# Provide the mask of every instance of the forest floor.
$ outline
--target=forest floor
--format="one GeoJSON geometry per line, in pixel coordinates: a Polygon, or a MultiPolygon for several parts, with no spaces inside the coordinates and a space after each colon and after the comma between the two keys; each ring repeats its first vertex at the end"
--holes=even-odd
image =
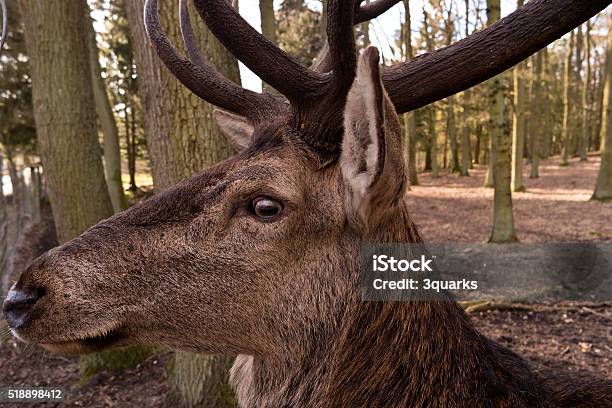
{"type": "MultiPolygon", "coordinates": [[[[535,243],[600,241],[612,243],[612,202],[603,203],[590,200],[595,184],[599,167],[599,157],[590,155],[587,162],[581,162],[576,158],[570,159],[570,166],[560,168],[558,156],[540,163],[539,178],[529,179],[529,165],[524,166],[524,179],[526,191],[512,194],[516,233],[521,242],[535,243]]],[[[420,186],[411,186],[409,206],[412,216],[426,242],[456,242],[466,243],[487,242],[491,231],[493,212],[492,207],[493,189],[483,187],[486,166],[476,165],[474,169],[470,170],[470,177],[463,177],[443,171],[437,179],[431,179],[431,173],[419,173],[420,186]]]]}
{"type": "MultiPolygon", "coordinates": [[[[557,303],[534,303],[514,305],[510,308],[480,311],[471,314],[473,321],[481,332],[525,357],[539,371],[559,370],[611,379],[612,373],[612,303],[601,304],[561,302],[557,303]]],[[[7,336],[0,337],[0,386],[40,386],[63,387],[67,392],[67,401],[61,406],[78,407],[163,407],[167,388],[165,381],[168,352],[160,352],[132,370],[120,373],[100,373],[82,382],[78,359],[51,355],[34,346],[26,346],[7,336]]],[[[571,166],[560,168],[556,159],[544,161],[541,166],[539,179],[525,179],[527,192],[513,194],[518,238],[523,242],[612,241],[612,203],[589,202],[597,173],[599,159],[591,156],[586,164],[573,160],[571,166]]],[[[469,178],[442,173],[440,178],[432,180],[429,174],[419,174],[421,186],[413,187],[410,193],[412,214],[427,242],[486,242],[491,228],[492,190],[482,187],[485,168],[476,166],[469,178]]],[[[19,407],[36,405],[14,404],[19,407]]]]}

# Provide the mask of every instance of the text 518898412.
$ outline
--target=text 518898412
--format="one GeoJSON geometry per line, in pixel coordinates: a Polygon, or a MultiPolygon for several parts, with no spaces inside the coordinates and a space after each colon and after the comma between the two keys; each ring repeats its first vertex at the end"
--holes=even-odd
{"type": "Polygon", "coordinates": [[[54,402],[61,401],[65,398],[65,393],[63,389],[51,387],[0,387],[0,403],[5,402],[54,402]]]}

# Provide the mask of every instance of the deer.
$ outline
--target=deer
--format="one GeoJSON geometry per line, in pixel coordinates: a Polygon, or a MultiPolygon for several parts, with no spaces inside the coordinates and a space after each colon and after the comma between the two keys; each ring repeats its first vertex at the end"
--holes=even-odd
{"type": "Polygon", "coordinates": [[[539,374],[520,356],[480,334],[462,308],[448,294],[443,300],[402,302],[363,302],[359,289],[360,249],[364,243],[423,243],[409,210],[403,139],[398,115],[460,91],[504,71],[607,7],[608,0],[533,0],[498,23],[448,47],[396,65],[384,66],[375,46],[357,56],[352,26],[381,14],[398,1],[379,0],[365,5],[355,0],[328,0],[327,49],[316,67],[305,67],[254,30],[225,0],[194,0],[193,5],[212,33],[241,61],[279,93],[275,94],[252,92],[221,76],[197,47],[186,2],[181,2],[179,18],[187,56],[182,55],[163,32],[157,12],[157,0],[148,0],[143,15],[152,47],[176,78],[202,99],[218,107],[214,118],[239,151],[232,157],[88,229],[82,235],[40,256],[20,275],[3,304],[4,315],[14,336],[55,353],[80,354],[129,345],[147,344],[193,352],[237,356],[230,377],[241,407],[612,407],[612,383],[539,374]]]}

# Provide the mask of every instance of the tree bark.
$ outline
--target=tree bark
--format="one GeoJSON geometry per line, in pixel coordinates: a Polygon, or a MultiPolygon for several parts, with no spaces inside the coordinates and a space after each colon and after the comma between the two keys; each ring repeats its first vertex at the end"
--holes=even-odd
{"type": "MultiPolygon", "coordinates": [[[[113,210],[105,179],[95,124],[94,97],[88,47],[88,26],[91,22],[85,19],[84,10],[87,4],[83,1],[59,0],[51,2],[32,0],[21,0],[21,10],[25,27],[25,36],[33,87],[33,102],[39,149],[44,167],[48,190],[59,241],[63,243],[75,237],[102,219],[112,215],[113,210]]],[[[91,372],[94,365],[108,367],[109,361],[125,361],[131,354],[123,350],[112,350],[107,352],[86,357],[82,360],[84,372],[91,372]]]]}
{"type": "Polygon", "coordinates": [[[584,39],[584,44],[585,54],[584,58],[586,63],[585,76],[582,91],[582,100],[581,119],[582,129],[579,147],[580,161],[587,161],[587,155],[589,143],[589,127],[588,123],[590,107],[589,95],[591,79],[591,69],[590,56],[591,52],[590,39],[591,38],[590,31],[591,30],[590,21],[587,21],[584,39]]]}
{"type": "Polygon", "coordinates": [[[438,178],[439,176],[438,144],[437,125],[439,111],[435,105],[431,105],[430,118],[429,130],[430,148],[430,153],[432,178],[438,178]]]}
{"type": "MultiPolygon", "coordinates": [[[[494,186],[493,225],[491,236],[489,242],[498,243],[515,242],[517,239],[514,227],[510,184],[511,178],[511,156],[510,151],[511,137],[508,125],[505,101],[506,97],[503,83],[504,79],[502,74],[489,81],[490,92],[491,152],[494,186]]],[[[500,0],[487,0],[488,26],[500,19],[500,0]]]]}
{"type": "Polygon", "coordinates": [[[533,116],[531,119],[532,124],[530,132],[530,151],[531,155],[530,178],[539,178],[539,163],[541,155],[542,123],[542,116],[543,111],[542,107],[543,103],[542,99],[542,53],[538,52],[535,56],[534,66],[533,99],[532,104],[534,111],[533,116]]]}
{"type": "Polygon", "coordinates": [[[604,201],[612,199],[612,12],[608,12],[608,25],[605,78],[603,103],[602,110],[603,111],[601,133],[601,162],[598,176],[592,200],[597,200],[604,201]]]}
{"type": "Polygon", "coordinates": [[[574,47],[574,33],[571,32],[567,47],[567,53],[565,61],[563,81],[563,108],[562,141],[562,156],[560,165],[565,166],[569,165],[570,133],[570,120],[571,88],[572,58],[574,47]]]}
{"type": "MultiPolygon", "coordinates": [[[[145,114],[145,132],[151,160],[155,190],[161,191],[175,184],[181,180],[230,156],[234,151],[212,119],[213,106],[200,100],[181,84],[162,64],[148,43],[142,20],[143,0],[127,0],[127,13],[135,48],[135,57],[139,78],[139,89],[145,114]]],[[[206,404],[220,403],[216,396],[227,395],[226,375],[231,361],[226,358],[177,352],[175,363],[169,377],[171,392],[169,399],[174,406],[189,407],[213,406],[206,404]]],[[[240,78],[237,60],[214,38],[210,32],[196,17],[198,13],[192,13],[192,22],[203,53],[228,78],[239,84],[240,78]]],[[[173,44],[182,46],[178,17],[178,2],[161,2],[159,6],[160,20],[173,44]]],[[[232,405],[228,403],[216,407],[232,405]]]]}
{"type": "MultiPolygon", "coordinates": [[[[515,67],[513,71],[514,103],[513,119],[512,138],[512,162],[511,185],[511,191],[516,192],[525,191],[523,175],[523,162],[525,131],[525,85],[523,80],[523,76],[525,69],[525,63],[522,62],[515,67]]],[[[523,6],[525,0],[517,0],[517,9],[523,6]]]]}
{"type": "Polygon", "coordinates": [[[103,143],[104,149],[104,166],[107,186],[114,213],[125,210],[128,206],[122,183],[121,160],[118,130],[107,92],[105,83],[101,73],[101,68],[99,60],[99,53],[89,7],[85,5],[85,16],[87,23],[89,60],[91,71],[95,108],[104,139],[103,143]]]}
{"type": "MultiPolygon", "coordinates": [[[[432,104],[429,108],[429,115],[428,119],[429,123],[428,135],[429,165],[430,163],[432,174],[432,178],[439,178],[438,145],[437,124],[438,116],[438,110],[436,104],[432,104]]],[[[430,18],[423,5],[423,28],[425,39],[425,41],[428,52],[433,52],[435,47],[433,35],[429,29],[430,25],[429,20],[430,18]]],[[[427,167],[428,161],[426,156],[426,169],[427,167]]]]}
{"type": "Polygon", "coordinates": [[[5,273],[7,273],[5,265],[8,251],[8,218],[6,208],[6,200],[4,194],[3,172],[4,158],[2,153],[0,150],[0,297],[3,297],[8,288],[4,288],[5,273]]]}
{"type": "Polygon", "coordinates": [[[575,119],[571,121],[570,134],[570,148],[569,155],[573,157],[578,155],[583,123],[582,124],[581,109],[581,90],[580,85],[582,82],[581,74],[582,70],[582,57],[583,35],[582,26],[578,26],[576,29],[575,48],[575,63],[572,72],[572,81],[570,82],[571,100],[570,106],[571,110],[570,116],[575,119]]]}
{"type": "Polygon", "coordinates": [[[93,105],[93,93],[88,55],[86,23],[83,12],[85,5],[84,1],[60,0],[52,2],[42,2],[35,0],[21,0],[21,5],[33,87],[33,104],[40,152],[44,167],[55,221],[60,242],[65,242],[78,235],[90,226],[112,214],[112,208],[105,180],[95,126],[95,113],[93,105]]]}
{"type": "Polygon", "coordinates": [[[541,50],[544,68],[543,69],[542,88],[543,86],[543,113],[544,117],[543,130],[543,136],[542,157],[546,158],[550,157],[552,148],[553,136],[553,127],[551,105],[551,70],[549,57],[547,47],[541,50]]]}
{"type": "Polygon", "coordinates": [[[521,62],[513,71],[514,99],[514,113],[512,135],[512,162],[511,191],[516,192],[525,191],[523,175],[523,162],[525,134],[525,85],[523,79],[525,65],[521,62]]]}
{"type": "MultiPolygon", "coordinates": [[[[260,0],[259,5],[261,21],[261,31],[264,36],[274,44],[278,44],[277,37],[277,31],[275,15],[274,11],[273,0],[260,0]]],[[[274,92],[274,90],[271,86],[264,82],[262,85],[264,91],[269,92],[274,92]]]]}
{"type": "MultiPolygon", "coordinates": [[[[460,176],[469,176],[470,161],[470,139],[469,116],[470,118],[469,107],[471,93],[468,88],[463,94],[463,119],[461,139],[461,153],[460,176]]],[[[465,32],[466,39],[469,35],[469,0],[465,0],[466,23],[465,32]]]]}
{"type": "MultiPolygon", "coordinates": [[[[408,160],[408,172],[409,184],[415,186],[419,184],[418,179],[416,161],[416,153],[417,149],[416,142],[416,121],[415,112],[409,112],[404,115],[408,160]]],[[[412,44],[410,5],[410,0],[403,0],[403,3],[405,11],[405,20],[403,26],[404,54],[406,59],[412,59],[414,55],[412,44]]]]}
{"type": "MultiPolygon", "coordinates": [[[[144,0],[127,0],[126,4],[134,45],[135,57],[139,79],[139,93],[143,102],[145,134],[150,155],[155,191],[161,191],[175,184],[179,181],[226,158],[233,153],[233,149],[212,119],[213,106],[202,101],[181,84],[163,65],[151,47],[145,32],[142,16],[144,0]]],[[[192,21],[203,52],[222,74],[237,83],[240,83],[238,64],[235,58],[229,54],[197,18],[197,13],[192,13],[192,21]]],[[[178,23],[178,2],[159,2],[160,19],[169,37],[176,46],[183,46],[178,23]]]]}
{"type": "Polygon", "coordinates": [[[474,156],[474,163],[476,164],[480,164],[481,162],[481,145],[482,133],[483,127],[481,123],[476,124],[475,135],[474,156]]]}

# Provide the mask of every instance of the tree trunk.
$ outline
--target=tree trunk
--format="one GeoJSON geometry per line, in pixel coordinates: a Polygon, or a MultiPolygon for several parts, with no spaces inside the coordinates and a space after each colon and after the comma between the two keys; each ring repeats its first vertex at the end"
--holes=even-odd
{"type": "Polygon", "coordinates": [[[22,192],[23,188],[22,184],[22,180],[18,173],[13,150],[7,146],[5,150],[8,166],[9,175],[12,188],[12,205],[15,210],[15,220],[16,232],[15,237],[19,236],[24,226],[23,212],[23,196],[22,192]]]}
{"type": "Polygon", "coordinates": [[[431,166],[432,178],[438,178],[439,176],[438,146],[437,128],[438,114],[438,110],[435,105],[435,104],[431,105],[430,118],[429,133],[430,147],[430,154],[431,166]]]}
{"type": "Polygon", "coordinates": [[[595,117],[593,148],[595,150],[601,150],[603,139],[601,139],[601,133],[603,117],[604,93],[605,93],[606,65],[605,61],[600,67],[599,82],[596,91],[596,100],[595,117]]]}
{"type": "Polygon", "coordinates": [[[580,138],[582,134],[582,129],[583,125],[582,121],[581,94],[580,84],[582,83],[581,75],[582,69],[582,57],[583,35],[582,26],[578,26],[576,29],[575,48],[575,63],[572,72],[573,77],[570,83],[571,99],[570,108],[572,113],[569,115],[575,119],[570,122],[572,126],[570,132],[570,148],[569,155],[573,157],[579,154],[580,138]]]}
{"type": "Polygon", "coordinates": [[[589,143],[589,128],[588,124],[590,105],[589,96],[591,77],[591,70],[590,55],[591,51],[590,40],[590,21],[586,21],[586,31],[584,37],[585,47],[585,56],[584,58],[586,63],[585,76],[582,91],[582,104],[581,117],[582,131],[579,145],[580,161],[587,161],[587,155],[589,143]]]}
{"type": "Polygon", "coordinates": [[[525,65],[521,62],[513,71],[514,101],[514,113],[512,135],[512,162],[511,191],[516,192],[525,191],[523,176],[523,161],[525,133],[525,108],[524,97],[525,92],[523,78],[525,65]]]}
{"type": "Polygon", "coordinates": [[[408,165],[408,170],[409,184],[413,186],[419,185],[418,177],[417,172],[416,159],[416,120],[414,112],[409,112],[404,114],[406,138],[407,143],[408,165]]]}
{"type": "MultiPolygon", "coordinates": [[[[176,80],[161,62],[148,44],[142,20],[143,0],[129,0],[127,4],[128,19],[132,30],[136,63],[139,75],[139,89],[145,114],[145,132],[151,160],[155,190],[161,191],[175,184],[181,180],[216,163],[232,154],[233,150],[212,119],[213,106],[202,101],[176,80]]],[[[177,352],[175,363],[169,377],[171,392],[169,399],[174,406],[194,407],[216,402],[217,395],[227,395],[226,376],[230,360],[216,357],[177,352]]],[[[198,13],[192,13],[192,22],[203,53],[226,77],[240,84],[238,62],[221,45],[196,17],[198,13]]],[[[160,20],[173,44],[182,46],[178,17],[178,2],[159,2],[160,20]]]]}
{"type": "MultiPolygon", "coordinates": [[[[274,9],[273,0],[260,0],[259,5],[261,21],[261,31],[264,36],[273,43],[277,45],[277,30],[274,9]]],[[[264,82],[262,85],[264,91],[269,92],[274,92],[274,89],[264,82]]]]}
{"type": "MultiPolygon", "coordinates": [[[[455,101],[454,96],[449,96],[447,99],[447,105],[446,114],[447,112],[446,134],[450,143],[450,162],[449,169],[450,173],[460,172],[458,152],[457,135],[455,123],[455,101]]],[[[447,18],[444,23],[445,38],[447,46],[451,45],[454,33],[454,25],[451,14],[452,12],[449,8],[447,18]]],[[[445,159],[446,157],[446,142],[445,144],[445,159]]]]}
{"type": "MultiPolygon", "coordinates": [[[[438,110],[436,104],[431,104],[429,108],[430,108],[428,120],[429,127],[428,132],[428,156],[426,156],[426,170],[429,163],[432,173],[432,178],[439,178],[439,172],[437,130],[438,110]]],[[[430,18],[425,8],[425,4],[423,4],[423,28],[425,39],[424,39],[428,52],[433,52],[435,48],[433,33],[430,32],[430,18]]]]}
{"type": "Polygon", "coordinates": [[[42,2],[34,0],[21,0],[23,18],[33,87],[33,104],[40,152],[44,167],[59,240],[65,242],[78,235],[89,227],[112,214],[112,208],[105,181],[95,125],[95,116],[87,42],[87,27],[83,12],[85,5],[84,1],[60,0],[52,2],[42,2]]]}
{"type": "Polygon", "coordinates": [[[533,99],[532,104],[534,108],[534,113],[531,119],[533,126],[531,126],[530,143],[531,161],[530,178],[539,178],[539,163],[541,154],[542,116],[543,111],[542,107],[543,103],[542,98],[542,53],[538,52],[535,56],[534,67],[533,99]]]}
{"type": "MultiPolygon", "coordinates": [[[[469,110],[469,106],[471,93],[468,88],[463,94],[463,119],[461,139],[461,153],[460,176],[469,176],[470,161],[470,144],[469,119],[470,115],[469,110]]],[[[465,0],[466,20],[465,33],[466,37],[469,36],[469,0],[465,0]]]]}
{"type": "MultiPolygon", "coordinates": [[[[52,2],[33,0],[21,0],[21,10],[25,27],[25,36],[33,87],[33,98],[34,114],[37,127],[38,147],[42,160],[59,241],[63,243],[75,237],[102,219],[112,215],[113,210],[104,176],[100,147],[95,126],[94,99],[87,37],[89,21],[84,16],[85,1],[57,0],[52,2]]],[[[86,374],[98,367],[115,367],[111,363],[115,361],[123,362],[130,358],[130,352],[122,350],[112,350],[83,358],[83,367],[86,374]]]]}
{"type": "MultiPolygon", "coordinates": [[[[514,103],[513,119],[512,138],[512,162],[511,185],[511,191],[516,192],[525,191],[523,176],[523,161],[525,134],[525,85],[523,79],[526,64],[522,62],[515,67],[513,71],[514,103]]],[[[525,0],[517,0],[517,9],[523,6],[525,0]]]]}
{"type": "Polygon", "coordinates": [[[602,109],[603,113],[601,131],[601,161],[600,168],[594,192],[592,199],[603,201],[612,199],[612,12],[608,12],[608,25],[605,78],[603,104],[602,109]]]}
{"type": "Polygon", "coordinates": [[[542,152],[542,157],[547,159],[551,155],[553,139],[553,133],[551,103],[551,71],[549,57],[547,47],[541,50],[544,65],[542,82],[543,92],[543,110],[544,119],[542,137],[543,141],[542,152]]]}
{"type": "Polygon", "coordinates": [[[487,142],[486,145],[485,158],[487,166],[487,170],[485,175],[484,186],[486,188],[494,188],[494,181],[493,177],[494,169],[494,161],[495,153],[493,150],[492,139],[494,131],[492,128],[492,123],[490,120],[488,128],[487,142]],[[488,158],[486,153],[488,152],[488,158]]]}
{"type": "MultiPolygon", "coordinates": [[[[506,97],[503,83],[504,79],[503,74],[490,80],[488,84],[490,88],[491,154],[494,184],[493,227],[489,242],[500,243],[513,242],[517,241],[514,227],[510,184],[511,178],[511,154],[510,150],[511,138],[507,120],[505,101],[506,97]]],[[[487,0],[488,26],[500,19],[500,0],[487,0]]]]}
{"type": "Polygon", "coordinates": [[[118,130],[107,92],[105,83],[102,77],[97,44],[95,34],[93,27],[93,20],[90,16],[90,11],[89,6],[85,5],[85,15],[87,26],[89,59],[95,104],[95,108],[103,135],[104,157],[104,166],[108,190],[114,213],[121,212],[127,208],[127,201],[122,184],[121,161],[118,130]]]}
{"type": "Polygon", "coordinates": [[[574,41],[574,33],[572,30],[567,47],[567,55],[565,60],[563,90],[563,108],[562,141],[562,157],[560,165],[565,166],[569,165],[570,133],[570,123],[571,85],[572,62],[573,58],[572,58],[574,47],[573,43],[574,41]]]}
{"type": "Polygon", "coordinates": [[[169,405],[174,407],[178,396],[182,401],[181,406],[185,407],[210,408],[231,407],[236,405],[232,390],[228,383],[229,373],[228,368],[232,365],[234,358],[225,356],[206,356],[182,352],[176,352],[170,367],[172,374],[173,395],[170,396],[169,405]]]}
{"type": "Polygon", "coordinates": [[[42,188],[42,184],[40,172],[38,166],[31,165],[30,168],[30,201],[30,216],[32,224],[37,225],[41,220],[41,210],[42,188]]]}
{"type": "Polygon", "coordinates": [[[5,273],[7,273],[5,265],[8,251],[8,218],[6,208],[6,200],[4,194],[3,172],[4,158],[0,151],[0,297],[4,297],[5,292],[9,289],[4,287],[5,273]]]}
{"type": "MultiPolygon", "coordinates": [[[[415,112],[409,112],[404,115],[406,139],[408,158],[408,174],[410,186],[411,185],[415,186],[419,184],[417,175],[416,156],[417,147],[416,144],[416,128],[417,130],[415,112]]],[[[403,0],[403,4],[405,9],[405,21],[402,27],[403,29],[404,55],[406,60],[414,57],[413,53],[411,29],[411,21],[409,0],[403,0]]]]}
{"type": "Polygon", "coordinates": [[[457,136],[456,134],[454,105],[454,96],[447,97],[447,131],[448,137],[450,141],[450,164],[449,168],[451,173],[460,172],[458,152],[457,136]]]}
{"type": "MultiPolygon", "coordinates": [[[[130,185],[129,190],[133,192],[137,192],[138,188],[136,184],[136,170],[137,148],[136,109],[136,105],[134,102],[134,98],[129,94],[127,100],[129,103],[129,128],[130,126],[129,133],[130,140],[129,143],[129,154],[130,158],[128,163],[129,181],[130,185]]],[[[127,114],[126,116],[126,122],[127,120],[127,114]]]]}
{"type": "Polygon", "coordinates": [[[480,164],[481,162],[481,146],[482,132],[483,128],[481,122],[476,125],[475,133],[476,141],[475,139],[474,152],[474,163],[476,164],[480,164]]]}

